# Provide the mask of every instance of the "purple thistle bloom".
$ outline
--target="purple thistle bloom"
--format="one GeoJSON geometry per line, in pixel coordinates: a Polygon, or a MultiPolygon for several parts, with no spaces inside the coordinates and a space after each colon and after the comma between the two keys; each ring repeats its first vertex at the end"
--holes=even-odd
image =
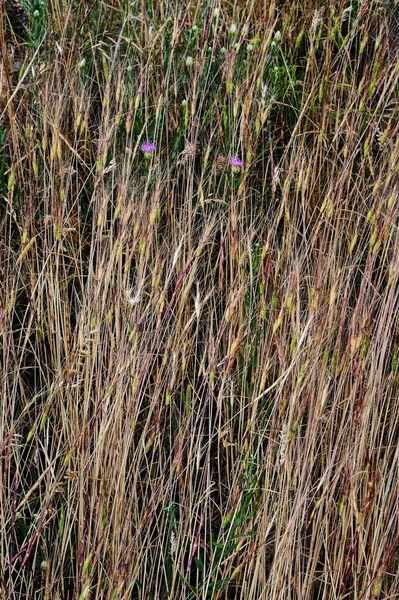
{"type": "Polygon", "coordinates": [[[229,157],[229,165],[238,170],[243,166],[243,160],[241,159],[237,156],[233,156],[229,157]]]}
{"type": "Polygon", "coordinates": [[[149,155],[153,154],[156,149],[156,144],[150,141],[146,141],[141,144],[141,150],[145,155],[149,155]]]}

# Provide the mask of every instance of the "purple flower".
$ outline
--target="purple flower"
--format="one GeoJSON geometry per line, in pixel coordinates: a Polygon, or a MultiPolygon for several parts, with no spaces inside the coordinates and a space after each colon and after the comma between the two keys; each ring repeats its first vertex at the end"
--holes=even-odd
{"type": "Polygon", "coordinates": [[[229,165],[233,167],[235,171],[236,170],[240,170],[243,165],[243,161],[237,156],[230,156],[229,159],[229,165]]]}
{"type": "Polygon", "coordinates": [[[155,143],[150,141],[146,141],[141,144],[141,150],[144,154],[145,156],[149,156],[153,154],[156,149],[156,145],[155,143]]]}

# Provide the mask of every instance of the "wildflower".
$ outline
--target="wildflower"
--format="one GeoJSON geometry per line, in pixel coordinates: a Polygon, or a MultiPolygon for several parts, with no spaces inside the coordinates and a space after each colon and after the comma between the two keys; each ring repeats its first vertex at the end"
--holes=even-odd
{"type": "Polygon", "coordinates": [[[84,57],[79,63],[78,68],[81,69],[85,66],[86,62],[86,60],[84,57]]]}
{"type": "Polygon", "coordinates": [[[275,32],[274,36],[274,40],[277,44],[281,39],[281,33],[279,30],[275,32]]]}
{"type": "Polygon", "coordinates": [[[252,52],[254,49],[254,48],[253,44],[249,43],[247,46],[247,50],[248,52],[252,52]]]}
{"type": "Polygon", "coordinates": [[[231,156],[229,159],[229,165],[233,167],[232,171],[236,173],[240,171],[242,166],[243,166],[243,161],[237,156],[231,156]]]}
{"type": "Polygon", "coordinates": [[[185,63],[187,67],[191,67],[193,64],[193,57],[191,56],[187,56],[185,63]]]}
{"type": "Polygon", "coordinates": [[[213,11],[213,17],[215,20],[219,16],[220,10],[219,8],[215,8],[213,11]]]}
{"type": "Polygon", "coordinates": [[[155,152],[156,148],[156,144],[150,141],[147,141],[141,144],[141,150],[144,154],[146,158],[148,158],[155,152]]]}
{"type": "Polygon", "coordinates": [[[229,31],[230,35],[235,35],[237,31],[237,25],[234,23],[233,22],[230,26],[229,31]]]}

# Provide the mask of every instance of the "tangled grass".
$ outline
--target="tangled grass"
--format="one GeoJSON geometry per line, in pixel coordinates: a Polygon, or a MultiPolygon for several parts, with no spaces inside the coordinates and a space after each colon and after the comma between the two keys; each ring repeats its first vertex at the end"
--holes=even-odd
{"type": "Polygon", "coordinates": [[[5,599],[284,600],[399,599],[398,523],[399,383],[398,5],[374,0],[342,2],[251,0],[123,1],[36,0],[25,4],[29,25],[16,39],[3,13],[1,25],[0,129],[0,317],[2,410],[0,417],[0,596],[5,599]]]}

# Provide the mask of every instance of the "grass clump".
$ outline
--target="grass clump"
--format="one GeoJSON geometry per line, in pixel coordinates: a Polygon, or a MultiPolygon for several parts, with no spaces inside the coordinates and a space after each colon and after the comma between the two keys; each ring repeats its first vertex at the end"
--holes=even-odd
{"type": "Polygon", "coordinates": [[[0,307],[2,411],[0,417],[0,532],[1,594],[4,598],[209,599],[358,599],[399,597],[397,483],[399,319],[398,292],[398,11],[394,2],[282,3],[173,1],[26,2],[23,28],[10,17],[1,21],[0,126],[0,307]]]}

